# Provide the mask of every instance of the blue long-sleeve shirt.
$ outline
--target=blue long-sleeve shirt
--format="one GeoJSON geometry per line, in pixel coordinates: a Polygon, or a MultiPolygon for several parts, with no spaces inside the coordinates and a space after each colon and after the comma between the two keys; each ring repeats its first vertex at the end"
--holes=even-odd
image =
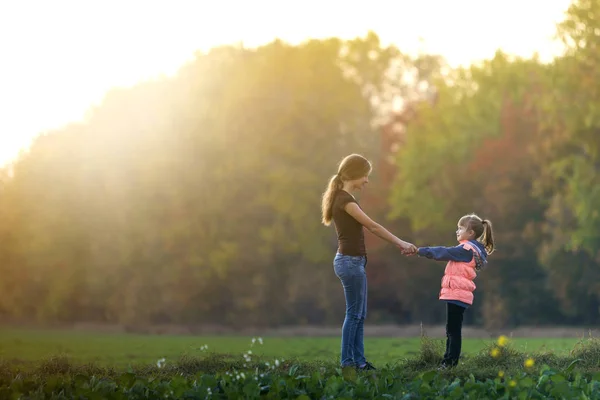
{"type": "Polygon", "coordinates": [[[440,261],[446,261],[469,262],[473,259],[473,255],[472,251],[464,248],[462,244],[454,247],[445,247],[441,246],[431,247],[422,247],[418,249],[418,255],[424,257],[440,261]]]}
{"type": "MultiPolygon", "coordinates": [[[[469,262],[473,259],[473,252],[464,248],[462,244],[452,247],[445,247],[441,246],[431,247],[422,247],[418,249],[418,255],[424,257],[440,261],[446,261],[469,262]]],[[[479,250],[479,254],[484,261],[487,259],[487,253],[483,244],[475,240],[469,240],[469,242],[472,246],[476,246],[479,250]]]]}

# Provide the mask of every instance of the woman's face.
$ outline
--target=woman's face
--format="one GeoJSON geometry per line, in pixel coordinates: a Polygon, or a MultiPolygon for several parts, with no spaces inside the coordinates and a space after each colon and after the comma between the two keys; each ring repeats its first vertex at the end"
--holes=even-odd
{"type": "Polygon", "coordinates": [[[353,190],[359,191],[363,189],[369,181],[369,177],[368,175],[363,177],[350,181],[351,186],[353,190]]]}

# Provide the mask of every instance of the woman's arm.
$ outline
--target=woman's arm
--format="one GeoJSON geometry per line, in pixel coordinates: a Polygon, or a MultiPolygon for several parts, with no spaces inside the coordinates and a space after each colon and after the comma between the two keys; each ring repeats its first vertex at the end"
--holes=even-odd
{"type": "Polygon", "coordinates": [[[374,221],[367,215],[362,210],[355,202],[349,202],[344,206],[344,210],[368,230],[372,233],[381,238],[399,247],[403,250],[412,253],[416,252],[416,246],[398,238],[382,226],[374,221]]]}

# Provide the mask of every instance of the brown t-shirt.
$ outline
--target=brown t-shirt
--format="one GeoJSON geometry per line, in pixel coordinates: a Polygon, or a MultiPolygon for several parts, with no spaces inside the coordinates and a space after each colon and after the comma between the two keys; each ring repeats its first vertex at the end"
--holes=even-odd
{"type": "Polygon", "coordinates": [[[362,256],[366,255],[363,227],[361,224],[344,210],[345,205],[351,202],[358,203],[354,197],[344,190],[338,190],[335,194],[333,205],[332,214],[333,219],[338,238],[338,252],[345,255],[356,256],[362,256]]]}

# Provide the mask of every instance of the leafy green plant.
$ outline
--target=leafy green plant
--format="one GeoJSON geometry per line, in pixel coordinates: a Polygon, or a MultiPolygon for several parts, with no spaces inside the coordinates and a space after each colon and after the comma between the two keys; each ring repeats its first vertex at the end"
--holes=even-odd
{"type": "Polygon", "coordinates": [[[5,361],[0,364],[0,398],[56,399],[75,398],[100,399],[345,399],[363,398],[390,399],[394,398],[453,399],[503,398],[512,399],[573,398],[600,398],[600,375],[597,371],[598,340],[594,339],[582,340],[568,357],[559,357],[551,353],[525,354],[513,349],[509,340],[503,337],[472,357],[465,357],[456,369],[439,372],[436,367],[441,355],[441,342],[422,336],[421,352],[415,357],[367,373],[338,368],[334,363],[270,360],[256,358],[251,351],[244,352],[240,360],[202,351],[197,356],[185,355],[178,360],[159,359],[156,363],[131,367],[124,371],[84,364],[72,363],[66,356],[54,356],[42,361],[34,368],[27,368],[5,361]]]}

